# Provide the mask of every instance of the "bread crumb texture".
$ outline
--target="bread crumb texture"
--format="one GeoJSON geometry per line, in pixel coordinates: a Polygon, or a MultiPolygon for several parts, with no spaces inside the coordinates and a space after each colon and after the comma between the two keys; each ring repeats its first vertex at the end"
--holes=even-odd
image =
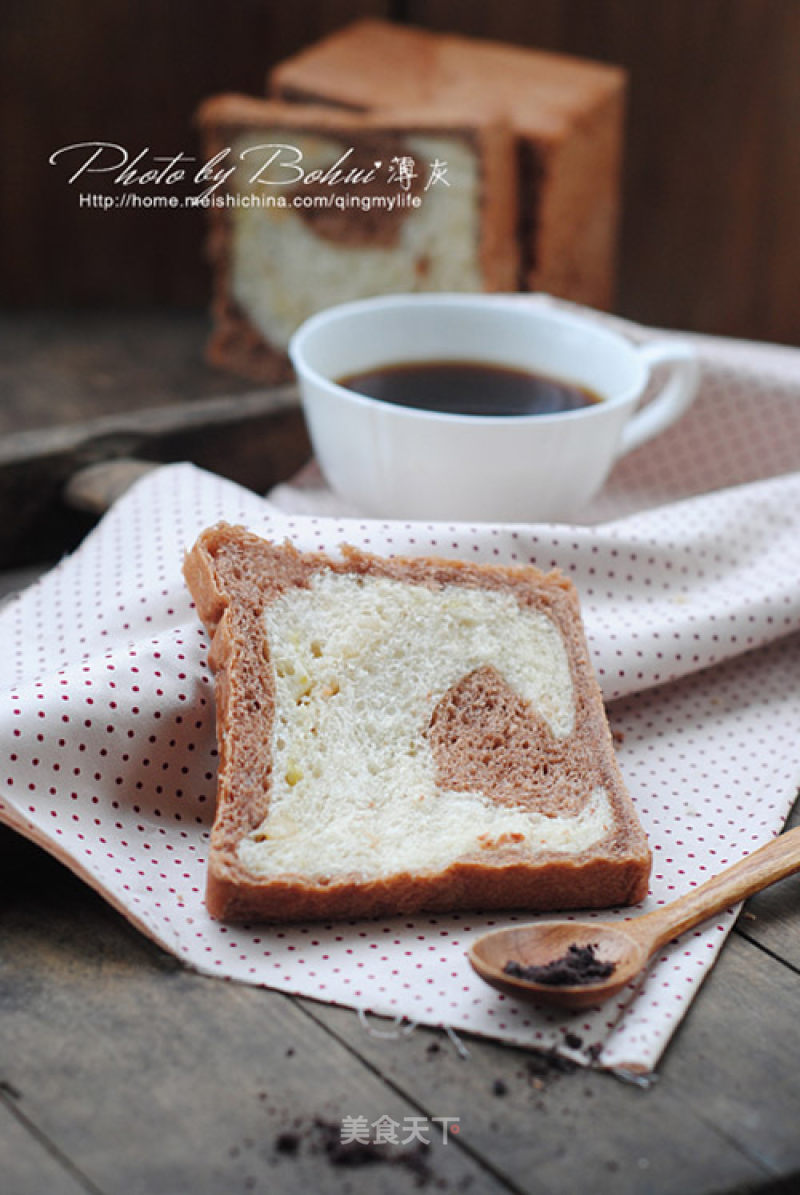
{"type": "Polygon", "coordinates": [[[379,879],[407,871],[439,871],[458,860],[479,858],[500,847],[528,863],[543,853],[570,856],[587,850],[607,835],[614,821],[606,790],[597,777],[575,765],[570,748],[576,718],[576,698],[565,640],[548,612],[521,604],[513,593],[460,584],[431,587],[380,576],[320,570],[306,584],[285,589],[263,612],[264,648],[274,685],[271,792],[267,817],[238,844],[239,861],[255,878],[294,874],[325,883],[356,873],[363,879],[379,879]]]}

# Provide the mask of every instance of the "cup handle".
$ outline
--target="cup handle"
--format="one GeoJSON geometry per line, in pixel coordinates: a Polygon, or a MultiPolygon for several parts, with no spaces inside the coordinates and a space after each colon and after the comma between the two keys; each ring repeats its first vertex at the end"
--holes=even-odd
{"type": "Polygon", "coordinates": [[[699,364],[693,347],[686,342],[658,341],[640,347],[638,351],[649,369],[664,364],[672,366],[669,377],[661,390],[647,405],[632,416],[624,427],[617,456],[621,456],[642,444],[664,430],[689,408],[697,392],[699,376],[699,364]]]}

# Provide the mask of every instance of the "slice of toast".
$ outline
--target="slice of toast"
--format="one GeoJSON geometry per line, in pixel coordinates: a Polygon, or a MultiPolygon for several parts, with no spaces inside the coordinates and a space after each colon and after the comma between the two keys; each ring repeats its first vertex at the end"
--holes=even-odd
{"type": "Polygon", "coordinates": [[[203,532],[185,560],[184,575],[212,641],[209,659],[216,676],[219,754],[218,803],[209,856],[207,907],[214,917],[233,920],[333,919],[467,908],[563,909],[635,903],[647,894],[650,852],[616,763],[600,692],[589,661],[575,588],[561,574],[428,558],[380,558],[346,546],[340,560],[266,541],[240,528],[221,524],[203,532]]]}

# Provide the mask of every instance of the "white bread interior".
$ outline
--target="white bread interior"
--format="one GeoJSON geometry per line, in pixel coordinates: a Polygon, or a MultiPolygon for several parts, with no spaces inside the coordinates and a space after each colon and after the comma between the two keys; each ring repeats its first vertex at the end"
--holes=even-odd
{"type": "Polygon", "coordinates": [[[523,610],[511,595],[453,584],[434,590],[392,579],[325,572],[315,574],[308,588],[287,590],[264,613],[276,694],[272,742],[273,766],[270,808],[264,821],[239,843],[239,858],[253,874],[267,876],[296,871],[310,877],[358,874],[371,878],[390,876],[404,870],[442,868],[504,834],[512,836],[519,854],[534,856],[544,848],[571,854],[586,848],[607,834],[611,813],[604,787],[598,786],[582,809],[562,816],[499,803],[485,792],[439,787],[428,728],[435,709],[447,691],[465,675],[489,666],[498,670],[517,694],[541,714],[555,737],[563,739],[574,729],[574,694],[565,647],[552,618],[537,610],[523,610]]]}

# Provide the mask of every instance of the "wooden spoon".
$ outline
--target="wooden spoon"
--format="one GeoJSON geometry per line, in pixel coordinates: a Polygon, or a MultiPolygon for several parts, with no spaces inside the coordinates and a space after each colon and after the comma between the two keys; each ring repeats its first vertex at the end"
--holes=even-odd
{"type": "Polygon", "coordinates": [[[645,915],[619,922],[583,922],[550,920],[496,930],[477,938],[468,952],[469,961],[478,974],[492,986],[516,998],[573,1009],[596,1005],[614,996],[642,970],[661,945],[731,905],[735,904],[800,869],[800,826],[781,835],[711,879],[671,903],[645,915]],[[564,957],[571,946],[593,946],[596,960],[615,964],[608,978],[572,985],[535,982],[504,973],[504,967],[511,959],[525,966],[540,966],[564,957]]]}

